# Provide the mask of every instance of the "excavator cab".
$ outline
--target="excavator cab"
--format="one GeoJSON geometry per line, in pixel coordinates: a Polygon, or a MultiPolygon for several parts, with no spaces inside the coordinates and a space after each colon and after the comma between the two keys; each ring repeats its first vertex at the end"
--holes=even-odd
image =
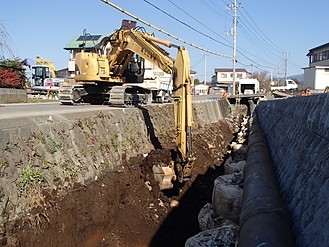
{"type": "Polygon", "coordinates": [[[125,78],[125,82],[128,83],[142,83],[144,80],[145,64],[145,60],[141,57],[135,54],[130,58],[130,59],[127,67],[123,73],[123,77],[125,78]]]}
{"type": "Polygon", "coordinates": [[[50,70],[49,66],[45,65],[33,65],[32,68],[32,86],[45,86],[45,80],[51,78],[50,74],[50,70]]]}

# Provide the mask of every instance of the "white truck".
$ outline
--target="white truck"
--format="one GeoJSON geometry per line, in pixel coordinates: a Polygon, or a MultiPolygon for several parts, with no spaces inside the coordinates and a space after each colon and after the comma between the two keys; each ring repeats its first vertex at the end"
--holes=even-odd
{"type": "Polygon", "coordinates": [[[171,74],[166,73],[158,67],[147,60],[145,60],[145,67],[144,78],[143,83],[139,84],[140,86],[151,90],[153,94],[153,101],[161,103],[165,102],[170,101],[173,88],[172,85],[172,78],[171,74]]]}
{"type": "Polygon", "coordinates": [[[287,79],[287,81],[286,79],[284,85],[278,86],[274,86],[275,84],[273,81],[271,84],[271,91],[296,91],[298,89],[298,85],[295,81],[291,79],[287,79]]]}
{"type": "Polygon", "coordinates": [[[238,90],[239,94],[249,95],[254,94],[260,93],[260,84],[258,80],[257,79],[253,79],[249,78],[251,79],[240,79],[238,83],[238,90]]]}

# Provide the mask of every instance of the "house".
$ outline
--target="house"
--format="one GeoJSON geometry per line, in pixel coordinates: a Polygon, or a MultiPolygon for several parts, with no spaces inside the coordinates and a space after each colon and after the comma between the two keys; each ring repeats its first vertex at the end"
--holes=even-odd
{"type": "Polygon", "coordinates": [[[329,43],[327,43],[311,49],[310,49],[307,55],[309,58],[309,66],[305,68],[303,68],[304,70],[304,87],[307,88],[307,87],[316,90],[324,90],[328,85],[329,87],[329,43]]]}
{"type": "MultiPolygon", "coordinates": [[[[232,84],[233,80],[233,69],[231,68],[215,68],[214,73],[215,71],[215,75],[212,76],[212,83],[210,84],[222,84],[225,86],[232,84]]],[[[237,68],[235,71],[236,73],[235,80],[238,81],[240,80],[238,79],[244,79],[249,77],[250,73],[246,70],[241,68],[237,68]]]]}

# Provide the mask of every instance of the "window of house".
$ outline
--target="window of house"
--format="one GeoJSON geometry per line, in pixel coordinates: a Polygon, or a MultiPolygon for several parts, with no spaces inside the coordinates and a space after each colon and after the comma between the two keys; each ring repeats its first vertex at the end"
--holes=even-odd
{"type": "Polygon", "coordinates": [[[227,78],[227,74],[225,73],[221,73],[221,78],[227,78]]]}
{"type": "Polygon", "coordinates": [[[238,73],[237,76],[237,78],[242,78],[242,73],[238,73]]]}

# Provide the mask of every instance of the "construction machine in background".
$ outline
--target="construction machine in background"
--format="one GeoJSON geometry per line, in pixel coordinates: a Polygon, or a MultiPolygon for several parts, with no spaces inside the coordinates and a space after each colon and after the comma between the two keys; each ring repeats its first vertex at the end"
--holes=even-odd
{"type": "Polygon", "coordinates": [[[39,56],[36,56],[36,65],[44,65],[48,67],[49,69],[49,74],[50,72],[49,76],[52,78],[55,78],[56,76],[56,69],[53,63],[49,60],[43,58],[39,56]]]}
{"type": "Polygon", "coordinates": [[[56,70],[54,64],[50,61],[43,58],[39,56],[36,56],[36,64],[31,66],[32,74],[30,89],[37,92],[40,91],[52,91],[56,92],[58,91],[61,84],[63,83],[64,79],[62,78],[56,78],[56,70]]]}

